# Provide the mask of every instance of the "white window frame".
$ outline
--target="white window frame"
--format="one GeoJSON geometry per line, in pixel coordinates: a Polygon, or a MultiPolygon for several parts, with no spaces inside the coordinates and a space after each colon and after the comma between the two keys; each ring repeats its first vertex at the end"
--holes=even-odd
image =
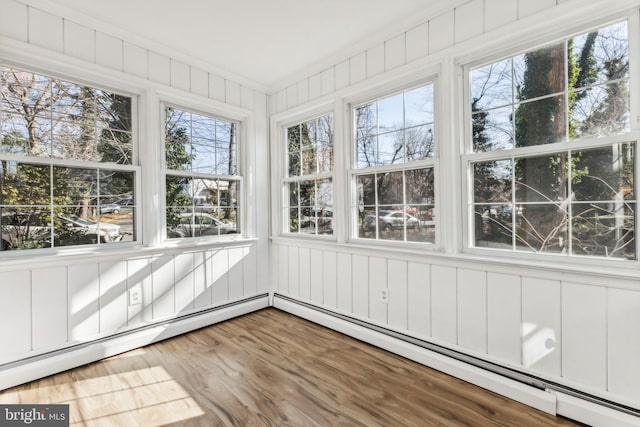
{"type": "Polygon", "coordinates": [[[42,66],[34,65],[25,65],[25,63],[38,64],[39,60],[27,60],[23,63],[5,59],[0,55],[0,64],[6,67],[14,68],[80,85],[85,85],[97,90],[102,90],[131,98],[131,126],[132,148],[131,165],[125,165],[107,162],[93,162],[71,159],[64,159],[6,154],[0,153],[0,160],[57,167],[83,168],[95,170],[109,170],[129,172],[134,173],[134,188],[135,208],[133,222],[135,233],[135,240],[105,244],[91,244],[63,246],[15,251],[0,251],[0,260],[5,259],[40,257],[55,255],[70,255],[87,253],[120,251],[140,247],[144,244],[142,196],[142,170],[140,166],[139,109],[141,94],[136,92],[129,86],[118,88],[116,83],[94,79],[92,73],[87,73],[88,78],[79,79],[70,72],[65,72],[66,67],[56,63],[42,66]],[[63,71],[53,71],[58,68],[63,71]]]}
{"type": "Polygon", "coordinates": [[[442,236],[442,226],[445,222],[441,220],[441,200],[439,188],[440,184],[440,158],[442,139],[441,129],[440,80],[438,74],[427,74],[427,77],[406,81],[404,83],[392,82],[384,87],[368,91],[345,100],[345,128],[349,130],[345,143],[348,147],[347,173],[349,190],[348,201],[348,242],[356,245],[385,248],[404,248],[412,250],[439,251],[443,249],[442,236]],[[355,142],[356,136],[355,107],[429,84],[433,87],[434,140],[433,157],[408,162],[362,168],[357,168],[357,148],[355,142]],[[391,240],[374,238],[364,238],[358,236],[359,226],[357,216],[354,211],[354,207],[358,205],[358,191],[356,181],[357,176],[379,173],[413,170],[413,169],[432,168],[434,180],[434,215],[435,239],[434,243],[391,240]]]}
{"type": "Polygon", "coordinates": [[[250,117],[248,113],[225,105],[219,108],[210,104],[186,99],[171,94],[159,93],[160,127],[160,172],[161,176],[159,189],[161,218],[159,222],[161,240],[165,246],[178,246],[242,240],[248,238],[254,231],[254,227],[249,227],[248,191],[244,174],[247,167],[249,149],[247,147],[250,143],[246,137],[248,124],[250,117]],[[207,236],[172,238],[167,238],[166,209],[166,179],[168,175],[207,179],[217,179],[235,181],[239,184],[239,197],[237,201],[237,223],[238,233],[213,236],[207,236]],[[168,107],[197,114],[235,123],[237,128],[236,141],[236,175],[221,175],[166,169],[166,144],[165,137],[166,111],[168,107]]]}
{"type": "Polygon", "coordinates": [[[461,106],[463,110],[463,149],[460,159],[462,179],[462,252],[485,257],[493,257],[497,256],[524,262],[543,262],[608,267],[617,266],[625,268],[637,265],[640,260],[640,220],[636,212],[640,204],[638,193],[640,186],[640,107],[640,77],[637,70],[640,66],[640,21],[636,8],[632,12],[616,16],[606,20],[596,21],[574,28],[558,31],[541,41],[537,38],[514,47],[489,56],[465,59],[462,66],[463,102],[461,106]],[[473,163],[497,160],[512,160],[546,155],[567,153],[571,151],[608,147],[623,143],[635,143],[634,190],[636,203],[635,238],[636,260],[582,255],[532,252],[476,247],[474,243],[474,216],[471,212],[474,204],[473,185],[473,163]],[[489,64],[565,40],[624,20],[628,22],[629,51],[630,131],[626,134],[601,137],[593,137],[541,145],[477,153],[473,152],[470,99],[471,95],[470,82],[470,71],[474,68],[489,64]]]}

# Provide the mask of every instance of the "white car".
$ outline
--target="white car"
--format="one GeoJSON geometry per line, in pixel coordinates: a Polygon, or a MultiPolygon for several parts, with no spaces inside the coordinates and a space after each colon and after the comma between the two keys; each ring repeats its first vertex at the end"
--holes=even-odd
{"type": "Polygon", "coordinates": [[[168,237],[173,238],[188,237],[211,236],[215,236],[219,235],[237,233],[238,231],[235,223],[226,223],[209,214],[201,212],[196,212],[192,213],[183,213],[179,214],[179,224],[168,229],[168,237]]]}

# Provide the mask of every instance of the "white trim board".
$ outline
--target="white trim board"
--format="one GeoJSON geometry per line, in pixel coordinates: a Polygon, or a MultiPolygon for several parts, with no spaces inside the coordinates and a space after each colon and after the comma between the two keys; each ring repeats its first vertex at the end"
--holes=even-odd
{"type": "Polygon", "coordinates": [[[227,320],[268,307],[268,295],[256,298],[208,311],[203,314],[170,320],[160,324],[136,330],[75,348],[64,349],[47,355],[43,357],[36,357],[30,360],[8,364],[5,370],[0,369],[0,390],[6,389],[93,362],[170,338],[204,327],[227,320]]]}
{"type": "Polygon", "coordinates": [[[273,300],[273,307],[329,328],[442,372],[555,416],[560,415],[594,426],[619,427],[630,427],[640,425],[640,418],[556,391],[538,389],[463,362],[373,330],[288,300],[276,296],[273,300]]]}

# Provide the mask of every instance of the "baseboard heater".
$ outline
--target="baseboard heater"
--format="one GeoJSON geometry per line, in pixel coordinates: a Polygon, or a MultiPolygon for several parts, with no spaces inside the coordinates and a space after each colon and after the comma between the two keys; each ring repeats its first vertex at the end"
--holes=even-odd
{"type": "MultiPolygon", "coordinates": [[[[553,391],[569,397],[568,399],[575,398],[634,417],[640,417],[640,410],[632,407],[608,400],[529,374],[525,373],[448,348],[364,321],[350,316],[335,312],[313,304],[276,293],[273,297],[273,305],[286,311],[296,305],[322,314],[384,335],[469,365],[500,376],[524,385],[532,387],[541,391],[553,391]]],[[[630,419],[636,423],[640,423],[640,418],[638,420],[630,419]]]]}
{"type": "Polygon", "coordinates": [[[5,389],[96,361],[189,332],[207,326],[265,308],[269,306],[268,294],[266,293],[207,309],[148,324],[117,333],[32,356],[0,365],[0,391],[5,389]]]}

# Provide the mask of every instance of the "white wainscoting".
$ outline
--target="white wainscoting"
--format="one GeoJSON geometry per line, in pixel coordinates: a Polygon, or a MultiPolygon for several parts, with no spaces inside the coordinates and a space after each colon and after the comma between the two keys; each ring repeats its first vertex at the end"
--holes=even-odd
{"type": "Polygon", "coordinates": [[[281,295],[441,346],[640,410],[640,366],[637,362],[640,351],[640,289],[634,278],[611,280],[574,272],[559,274],[539,269],[476,261],[469,257],[450,257],[395,253],[329,244],[310,244],[300,239],[278,239],[274,245],[274,289],[281,295]],[[380,300],[380,289],[388,289],[388,304],[380,300]]]}
{"type": "MultiPolygon", "coordinates": [[[[113,255],[102,260],[92,257],[85,261],[78,260],[65,263],[62,258],[42,268],[35,266],[11,272],[5,265],[0,273],[0,367],[0,376],[4,375],[1,366],[35,356],[69,347],[178,317],[199,312],[267,293],[269,285],[267,280],[258,280],[257,242],[253,241],[195,250],[170,251],[112,259],[113,255]],[[130,304],[129,291],[138,287],[142,296],[140,304],[130,304]]],[[[268,273],[260,271],[261,278],[268,273]]]]}

